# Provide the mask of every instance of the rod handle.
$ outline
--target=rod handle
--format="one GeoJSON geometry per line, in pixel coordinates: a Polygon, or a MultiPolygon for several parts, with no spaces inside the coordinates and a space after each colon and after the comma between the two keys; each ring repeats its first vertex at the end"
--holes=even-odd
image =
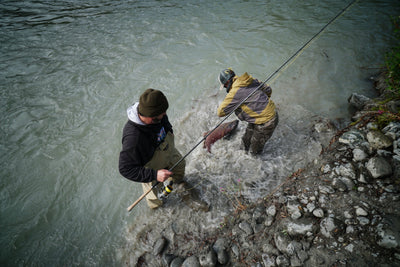
{"type": "Polygon", "coordinates": [[[153,185],[149,190],[144,193],[131,205],[127,208],[127,210],[128,212],[132,210],[145,196],[151,192],[151,190],[153,190],[159,183],[160,182],[155,182],[157,183],[153,185]]]}

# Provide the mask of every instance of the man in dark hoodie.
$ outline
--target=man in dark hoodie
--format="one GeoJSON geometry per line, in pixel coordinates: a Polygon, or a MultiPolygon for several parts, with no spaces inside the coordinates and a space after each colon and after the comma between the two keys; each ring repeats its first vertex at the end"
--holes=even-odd
{"type": "Polygon", "coordinates": [[[153,209],[157,208],[164,203],[156,196],[159,190],[165,180],[171,180],[175,183],[180,183],[183,179],[185,171],[185,161],[181,161],[172,171],[168,170],[183,157],[175,147],[173,130],[166,114],[169,105],[166,97],[161,91],[153,89],[147,89],[140,97],[139,101],[127,109],[128,121],[124,126],[122,140],[122,150],[119,157],[119,170],[122,176],[133,181],[142,183],[143,191],[146,192],[158,181],[160,186],[152,190],[146,197],[148,206],[153,209]]]}

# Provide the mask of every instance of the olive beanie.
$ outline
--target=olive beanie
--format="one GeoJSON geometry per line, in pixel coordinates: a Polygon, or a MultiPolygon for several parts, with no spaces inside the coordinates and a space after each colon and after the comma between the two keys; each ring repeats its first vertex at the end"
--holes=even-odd
{"type": "Polygon", "coordinates": [[[146,117],[155,117],[163,113],[168,109],[169,105],[166,97],[165,96],[161,91],[149,88],[140,96],[139,105],[139,113],[142,115],[146,117]]]}

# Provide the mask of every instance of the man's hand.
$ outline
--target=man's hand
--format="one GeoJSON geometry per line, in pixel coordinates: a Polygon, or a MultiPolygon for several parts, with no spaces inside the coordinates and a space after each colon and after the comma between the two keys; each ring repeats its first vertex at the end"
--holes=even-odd
{"type": "Polygon", "coordinates": [[[163,182],[169,178],[173,173],[171,171],[164,169],[162,169],[157,171],[157,181],[159,182],[163,182]]]}

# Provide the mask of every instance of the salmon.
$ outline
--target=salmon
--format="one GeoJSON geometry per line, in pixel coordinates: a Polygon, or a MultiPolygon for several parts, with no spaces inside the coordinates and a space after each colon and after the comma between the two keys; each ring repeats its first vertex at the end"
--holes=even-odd
{"type": "Polygon", "coordinates": [[[207,151],[211,153],[211,145],[217,141],[218,140],[224,137],[229,137],[237,127],[239,122],[238,120],[234,120],[234,121],[224,123],[219,126],[212,132],[208,131],[202,135],[205,136],[209,134],[206,138],[204,142],[204,146],[207,150],[207,151]]]}

